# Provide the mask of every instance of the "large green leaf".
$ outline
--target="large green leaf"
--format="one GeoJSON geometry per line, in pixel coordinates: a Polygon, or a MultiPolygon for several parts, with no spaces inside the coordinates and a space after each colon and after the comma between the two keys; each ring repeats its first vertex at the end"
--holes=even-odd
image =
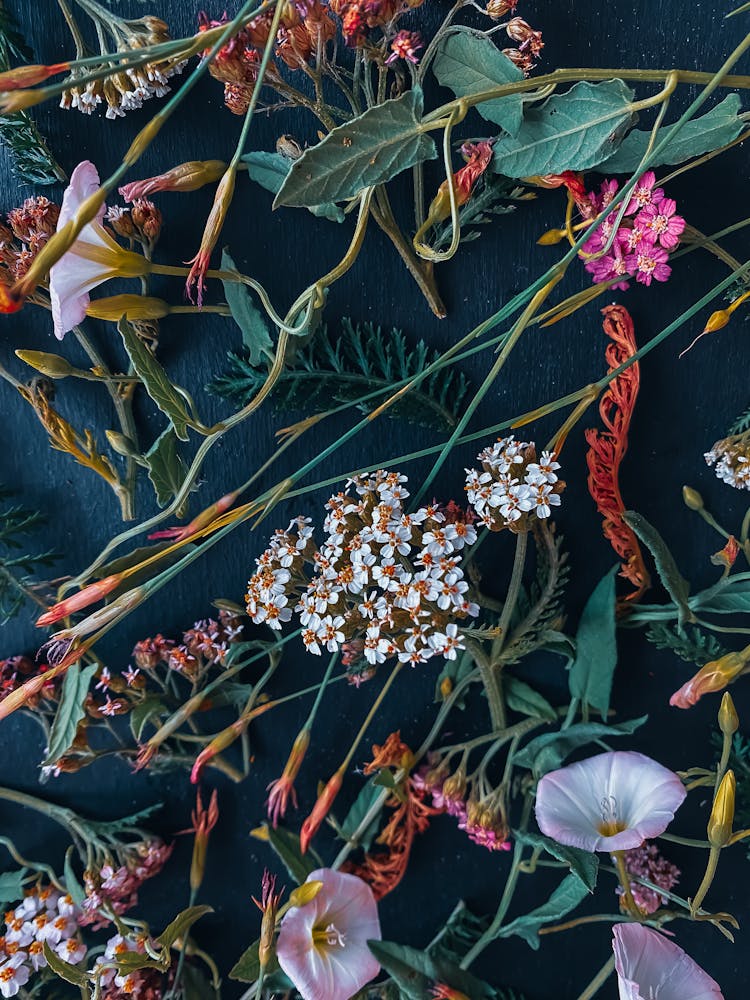
{"type": "Polygon", "coordinates": [[[187,428],[189,419],[183,398],[172,384],[160,363],[140,338],[131,324],[123,317],[118,326],[125,348],[136,372],[148,394],[157,406],[171,421],[178,437],[182,440],[188,440],[187,428]]]}
{"type": "Polygon", "coordinates": [[[507,704],[511,709],[527,716],[546,719],[553,722],[557,720],[557,714],[555,710],[545,697],[525,682],[508,674],[505,678],[503,685],[503,690],[507,704]]]}
{"type": "MultiPolygon", "coordinates": [[[[737,94],[729,94],[723,101],[701,117],[685,123],[677,134],[657,157],[651,160],[650,167],[666,164],[676,164],[711,151],[733,141],[742,131],[745,122],[739,117],[742,102],[737,94]]],[[[626,137],[616,152],[597,167],[600,171],[610,173],[632,173],[637,170],[647,150],[651,137],[651,130],[633,130],[626,137]]],[[[658,135],[661,139],[669,130],[670,126],[664,126],[658,135]]]]}
{"type": "Polygon", "coordinates": [[[523,123],[515,136],[503,137],[494,147],[493,170],[508,177],[521,177],[575,170],[591,169],[613,154],[632,119],[632,91],[619,79],[597,83],[580,82],[565,94],[552,96],[541,105],[534,105],[526,110],[523,123]]]}
{"type": "MultiPolygon", "coordinates": [[[[241,157],[247,166],[248,174],[250,178],[272,193],[277,194],[288,175],[293,162],[278,152],[253,151],[241,157]]],[[[333,202],[310,206],[309,211],[315,216],[324,218],[340,223],[345,220],[345,212],[333,202]]]]}
{"type": "Polygon", "coordinates": [[[148,476],[154,488],[158,505],[163,507],[169,504],[180,488],[188,471],[178,451],[178,438],[171,424],[166,430],[162,432],[148,451],[144,456],[148,472],[148,476]]]}
{"type": "Polygon", "coordinates": [[[597,881],[599,862],[596,854],[578,848],[565,846],[550,838],[532,832],[520,831],[513,831],[513,837],[517,840],[534,848],[541,848],[558,860],[562,861],[570,867],[571,874],[580,880],[588,892],[593,892],[597,881]]]}
{"type": "Polygon", "coordinates": [[[615,574],[619,566],[615,565],[599,582],[584,607],[576,636],[576,655],[569,674],[569,688],[572,696],[597,709],[606,721],[617,656],[615,611],[616,607],[615,574]]]}
{"type": "MultiPolygon", "coordinates": [[[[440,84],[450,89],[458,98],[492,90],[496,87],[523,80],[523,73],[486,35],[466,27],[459,27],[447,34],[439,45],[432,64],[433,71],[440,84]]],[[[523,99],[521,94],[512,94],[478,104],[476,109],[485,119],[498,125],[511,135],[516,135],[521,126],[523,115],[523,99]]]]}
{"type": "Polygon", "coordinates": [[[569,873],[554,891],[546,903],[527,914],[517,918],[499,930],[498,937],[521,936],[535,951],[540,945],[538,930],[545,924],[560,920],[575,908],[588,893],[588,889],[577,876],[569,873]]]}
{"type": "MultiPolygon", "coordinates": [[[[222,281],[224,294],[230,309],[232,316],[242,333],[243,344],[248,353],[251,364],[257,365],[264,356],[269,358],[273,356],[272,349],[273,343],[264,314],[257,308],[247,287],[239,281],[222,281]]],[[[223,271],[237,271],[236,264],[225,247],[222,254],[221,267],[223,271]]]]}
{"type": "Polygon", "coordinates": [[[600,723],[578,723],[558,732],[541,735],[530,741],[514,758],[516,765],[530,768],[537,779],[546,773],[559,767],[566,758],[575,750],[589,743],[631,734],[648,720],[646,716],[612,725],[600,723]]]}
{"type": "Polygon", "coordinates": [[[678,609],[678,620],[680,625],[694,621],[695,617],[688,602],[690,586],[687,580],[681,575],[674,558],[665,541],[656,529],[641,515],[635,511],[625,511],[622,516],[626,524],[633,530],[640,541],[647,546],[653,557],[661,581],[678,609]]]}
{"type": "Polygon", "coordinates": [[[264,825],[261,839],[266,839],[293,879],[299,884],[304,883],[311,872],[319,866],[310,853],[303,855],[300,846],[299,836],[293,832],[280,827],[275,828],[264,825]]]}
{"type": "Polygon", "coordinates": [[[384,183],[415,164],[436,157],[435,143],[429,135],[421,131],[420,124],[423,105],[422,91],[416,88],[397,98],[375,106],[356,118],[336,128],[319,143],[307,150],[293,165],[275,200],[274,205],[297,205],[306,207],[352,198],[364,188],[384,183]]]}
{"type": "Polygon", "coordinates": [[[414,948],[386,941],[368,941],[370,950],[386,972],[393,978],[403,996],[409,1000],[430,1000],[434,995],[433,988],[438,982],[460,991],[473,1000],[493,1000],[495,992],[489,985],[449,961],[431,956],[414,948]]]}
{"type": "Polygon", "coordinates": [[[76,662],[66,672],[62,687],[60,699],[51,730],[48,752],[42,765],[47,766],[55,764],[70,748],[75,738],[78,726],[85,716],[84,702],[88,694],[90,682],[99,667],[97,663],[82,665],[76,662]]]}

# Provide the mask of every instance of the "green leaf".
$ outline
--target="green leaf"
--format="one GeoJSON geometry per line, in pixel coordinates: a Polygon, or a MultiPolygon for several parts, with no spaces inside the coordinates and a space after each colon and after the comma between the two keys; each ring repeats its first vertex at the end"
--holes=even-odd
{"type": "Polygon", "coordinates": [[[503,683],[503,690],[507,704],[511,709],[527,716],[547,719],[554,722],[558,717],[555,710],[545,697],[525,682],[508,674],[503,683]]]}
{"type": "Polygon", "coordinates": [[[85,898],[85,892],[78,879],[73,868],[72,861],[72,857],[74,850],[73,844],[66,851],[63,870],[65,885],[68,893],[76,904],[80,906],[83,902],[85,898]]]}
{"type": "MultiPolygon", "coordinates": [[[[370,779],[362,788],[341,825],[341,836],[348,841],[353,837],[356,831],[370,809],[382,794],[382,788],[375,783],[374,779],[370,779]]],[[[379,815],[375,815],[366,829],[359,836],[356,846],[360,846],[365,851],[369,851],[374,837],[378,829],[379,823],[379,815]]]]}
{"type": "Polygon", "coordinates": [[[420,123],[423,106],[423,96],[420,88],[415,88],[397,98],[375,106],[356,118],[334,129],[321,142],[305,151],[301,158],[294,163],[274,202],[274,207],[281,205],[313,206],[353,198],[364,188],[384,183],[415,164],[437,157],[435,144],[429,135],[420,131],[420,123]]]}
{"type": "Polygon", "coordinates": [[[524,916],[519,917],[500,929],[497,936],[503,938],[516,935],[525,939],[532,949],[537,950],[540,945],[538,930],[545,924],[560,920],[575,908],[588,893],[588,889],[576,875],[569,874],[554,891],[547,902],[524,916]]]}
{"type": "Polygon", "coordinates": [[[187,472],[187,468],[178,451],[177,446],[178,437],[171,424],[156,440],[144,457],[147,466],[148,476],[154,488],[158,505],[163,507],[169,504],[180,488],[187,472]]]}
{"type": "Polygon", "coordinates": [[[634,511],[625,511],[622,516],[626,524],[634,531],[638,538],[651,552],[661,581],[678,609],[678,621],[681,626],[688,622],[693,622],[695,617],[688,603],[688,599],[690,587],[688,581],[683,578],[671,553],[659,532],[641,515],[634,511]]]}
{"type": "MultiPolygon", "coordinates": [[[[249,177],[254,180],[271,193],[277,194],[288,175],[293,161],[277,152],[254,151],[241,157],[247,165],[249,177]]],[[[345,220],[345,212],[333,202],[318,205],[309,206],[309,211],[315,216],[341,223],[345,220]]]]}
{"type": "Polygon", "coordinates": [[[0,904],[5,905],[5,904],[14,903],[23,898],[24,894],[24,878],[27,872],[26,868],[11,872],[5,872],[0,874],[0,904]]]}
{"type": "Polygon", "coordinates": [[[267,832],[268,842],[291,876],[298,885],[305,882],[309,874],[319,866],[309,854],[302,855],[298,835],[281,827],[274,828],[269,826],[264,828],[267,832]]]}
{"type": "Polygon", "coordinates": [[[692,609],[703,613],[724,614],[747,613],[750,609],[750,574],[743,573],[726,577],[720,580],[714,585],[695,595],[689,602],[692,609]]]}
{"type": "Polygon", "coordinates": [[[167,707],[160,700],[157,695],[150,695],[134,705],[130,713],[130,725],[135,741],[140,742],[142,737],[145,726],[150,719],[155,716],[154,724],[158,727],[159,723],[159,717],[168,711],[167,707]]]}
{"type": "MultiPolygon", "coordinates": [[[[452,90],[457,97],[463,97],[492,90],[498,86],[517,82],[523,79],[523,73],[486,35],[466,27],[459,27],[447,34],[439,45],[432,64],[432,69],[440,84],[452,90]]],[[[511,94],[476,105],[477,110],[485,119],[498,125],[513,137],[518,133],[523,117],[523,98],[521,94],[511,94]]]]}
{"type": "Polygon", "coordinates": [[[632,118],[631,103],[633,93],[620,79],[595,84],[581,81],[565,94],[552,96],[545,103],[527,108],[523,123],[515,136],[502,138],[494,146],[493,168],[497,173],[516,178],[539,174],[560,173],[568,169],[580,171],[595,167],[614,152],[632,118]]]}
{"type": "Polygon", "coordinates": [[[66,671],[56,714],[52,727],[47,754],[42,766],[53,765],[69,750],[75,738],[78,726],[85,716],[84,702],[88,694],[90,682],[99,667],[97,663],[85,665],[76,662],[66,671]]]}
{"type": "Polygon", "coordinates": [[[213,912],[213,907],[206,905],[191,906],[179,913],[156,940],[158,945],[169,950],[178,938],[184,938],[192,927],[202,916],[213,912]]]}
{"type": "Polygon", "coordinates": [[[219,992],[201,968],[187,961],[183,967],[181,980],[182,1000],[221,1000],[219,992]]]}
{"type": "Polygon", "coordinates": [[[44,941],[43,946],[43,951],[48,965],[52,972],[67,982],[81,989],[87,987],[89,980],[86,971],[76,966],[62,960],[52,949],[48,941],[44,941]]]}
{"type": "Polygon", "coordinates": [[[518,766],[530,768],[537,779],[547,772],[558,768],[573,751],[593,741],[598,741],[631,734],[647,721],[647,716],[611,725],[600,723],[578,723],[558,732],[541,735],[530,741],[513,759],[518,766]]]}
{"type": "MultiPolygon", "coordinates": [[[[662,153],[650,162],[650,168],[666,164],[676,164],[711,151],[732,142],[742,131],[745,122],[739,117],[742,102],[737,94],[729,94],[724,100],[703,116],[685,123],[675,137],[667,144],[662,153]]],[[[598,170],[609,173],[632,173],[637,170],[647,151],[651,136],[651,130],[633,130],[625,137],[617,152],[598,166],[598,170]]],[[[660,139],[668,132],[670,126],[663,126],[659,134],[660,139]]]]}
{"type": "MultiPolygon", "coordinates": [[[[222,281],[224,293],[233,318],[242,332],[243,345],[248,353],[250,363],[256,365],[265,357],[272,357],[272,349],[273,343],[264,314],[256,306],[246,285],[236,281],[222,281]]],[[[236,266],[226,247],[222,252],[221,267],[223,271],[237,271],[236,266]]]]}
{"type": "MultiPolygon", "coordinates": [[[[260,966],[259,955],[260,937],[250,945],[240,957],[229,974],[229,978],[244,982],[254,982],[260,977],[260,966]]],[[[276,974],[280,969],[275,953],[271,957],[266,968],[266,977],[276,974]]]]}
{"type": "Polygon", "coordinates": [[[485,933],[490,922],[488,917],[478,916],[469,909],[463,900],[459,900],[454,909],[436,937],[427,949],[430,956],[436,959],[445,959],[458,963],[485,933]]]}
{"type": "Polygon", "coordinates": [[[164,369],[155,357],[138,336],[133,326],[124,317],[117,326],[131,362],[146,391],[156,405],[171,421],[178,437],[182,440],[188,440],[187,428],[189,420],[184,401],[169,379],[164,369]]]}
{"type": "Polygon", "coordinates": [[[368,944],[370,950],[386,972],[393,978],[404,996],[410,1000],[429,1000],[433,995],[433,987],[437,981],[466,994],[472,1000],[493,1000],[495,993],[492,987],[447,960],[432,957],[423,951],[391,942],[370,940],[368,944]]]}
{"type": "Polygon", "coordinates": [[[619,566],[615,565],[599,582],[584,607],[576,635],[576,655],[568,677],[570,693],[574,697],[598,710],[605,721],[608,713],[612,685],[617,658],[615,613],[616,609],[615,576],[619,566]]]}
{"type": "Polygon", "coordinates": [[[572,875],[579,879],[589,893],[593,892],[596,886],[599,864],[597,855],[578,848],[565,846],[545,836],[527,831],[513,831],[514,838],[522,843],[535,848],[541,848],[558,860],[568,864],[572,875]]]}

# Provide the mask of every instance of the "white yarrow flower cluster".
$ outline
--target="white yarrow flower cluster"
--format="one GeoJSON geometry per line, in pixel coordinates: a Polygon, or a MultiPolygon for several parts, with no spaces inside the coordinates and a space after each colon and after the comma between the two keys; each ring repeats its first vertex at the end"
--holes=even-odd
{"type": "Polygon", "coordinates": [[[45,943],[65,962],[75,965],[83,959],[87,950],[78,934],[80,911],[71,898],[50,886],[36,886],[15,909],[5,913],[5,928],[0,949],[0,996],[7,997],[16,996],[34,974],[48,965],[43,949],[45,943]]]}
{"type": "Polygon", "coordinates": [[[515,530],[526,530],[528,518],[545,519],[551,517],[551,508],[560,505],[560,492],[564,486],[556,473],[560,467],[553,453],[545,451],[537,458],[534,442],[518,441],[511,435],[486,448],[477,456],[483,470],[467,469],[465,487],[469,502],[483,524],[493,530],[511,527],[515,530]]]}
{"type": "Polygon", "coordinates": [[[267,550],[256,560],[257,570],[248,584],[247,609],[252,620],[278,630],[296,614],[302,627],[305,649],[316,655],[343,650],[347,665],[363,659],[370,669],[390,658],[415,665],[439,654],[451,660],[464,648],[457,621],[478,615],[478,607],[467,598],[468,585],[461,569],[462,550],[476,540],[476,531],[467,515],[453,504],[446,508],[426,506],[410,514],[405,512],[407,478],[399,473],[380,471],[369,477],[357,477],[326,503],[325,542],[318,548],[313,539],[309,518],[296,518],[286,531],[276,531],[267,550]]]}
{"type": "Polygon", "coordinates": [[[717,478],[737,489],[750,490],[750,435],[742,434],[725,439],[714,444],[711,450],[703,454],[708,466],[713,466],[717,478]]]}

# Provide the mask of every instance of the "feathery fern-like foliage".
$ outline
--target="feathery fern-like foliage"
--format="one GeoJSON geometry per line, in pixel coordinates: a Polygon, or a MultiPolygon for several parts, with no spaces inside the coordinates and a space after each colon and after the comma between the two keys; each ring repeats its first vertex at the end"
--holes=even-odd
{"type": "Polygon", "coordinates": [[[705,632],[696,626],[682,629],[678,627],[659,622],[653,622],[646,631],[646,638],[658,648],[672,651],[676,655],[685,661],[693,663],[701,667],[710,661],[720,658],[728,651],[712,634],[705,632]]]}
{"type": "Polygon", "coordinates": [[[730,435],[742,433],[750,429],[750,407],[741,414],[731,426],[729,430],[730,435]]]}
{"type": "MultiPolygon", "coordinates": [[[[4,625],[15,616],[27,600],[34,600],[36,592],[32,576],[39,568],[51,565],[57,555],[51,550],[41,551],[31,554],[24,550],[26,538],[45,521],[43,515],[20,505],[9,505],[0,510],[0,624],[4,625]]],[[[5,501],[13,494],[0,486],[0,501],[5,501]]]]}
{"type": "MultiPolygon", "coordinates": [[[[383,397],[357,406],[363,412],[368,412],[385,399],[387,390],[400,380],[414,377],[422,372],[439,356],[437,351],[431,351],[422,340],[411,346],[402,332],[394,329],[387,333],[371,323],[356,324],[344,317],[337,332],[322,325],[308,343],[298,351],[291,366],[280,378],[272,397],[277,409],[303,409],[309,412],[322,412],[337,404],[353,402],[376,390],[384,390],[383,397]]],[[[468,389],[466,378],[449,366],[428,376],[387,411],[388,416],[409,420],[420,425],[442,429],[455,426],[461,403],[468,389]]],[[[206,388],[212,392],[241,405],[254,396],[267,379],[267,369],[264,365],[253,366],[245,353],[229,352],[229,367],[206,388]]]]}
{"type": "MultiPolygon", "coordinates": [[[[481,232],[476,228],[494,221],[499,215],[511,213],[516,209],[512,202],[520,200],[524,190],[518,187],[516,182],[495,173],[483,175],[481,186],[473,192],[471,198],[459,211],[459,218],[461,229],[461,242],[467,242],[479,238],[481,232]]],[[[443,250],[450,245],[453,236],[451,222],[449,218],[437,227],[432,242],[434,250],[443,250]]]]}
{"type": "MultiPolygon", "coordinates": [[[[13,153],[16,171],[21,179],[33,185],[50,185],[65,180],[65,173],[56,162],[28,111],[21,111],[0,116],[0,139],[13,153]]],[[[33,62],[33,55],[27,46],[16,22],[0,0],[0,71],[11,69],[11,62],[33,62]]]]}

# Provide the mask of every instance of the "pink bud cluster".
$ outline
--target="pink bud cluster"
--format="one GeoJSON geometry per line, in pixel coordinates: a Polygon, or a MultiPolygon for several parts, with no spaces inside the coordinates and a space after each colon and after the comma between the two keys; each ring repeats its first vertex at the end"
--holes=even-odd
{"type": "Polygon", "coordinates": [[[318,548],[308,518],[295,518],[286,531],[276,531],[267,550],[256,560],[257,569],[248,584],[247,611],[253,621],[278,630],[296,614],[304,630],[302,638],[307,650],[315,655],[344,649],[347,663],[364,660],[365,671],[393,658],[416,666],[437,654],[452,660],[464,646],[457,622],[478,615],[478,606],[467,598],[468,585],[461,570],[462,550],[477,539],[471,516],[454,505],[446,508],[433,504],[407,514],[404,508],[406,476],[381,470],[373,475],[356,477],[326,504],[325,541],[318,548]]]}
{"type": "MultiPolygon", "coordinates": [[[[641,878],[666,891],[670,891],[677,885],[681,872],[676,866],[662,857],[656,845],[646,842],[640,847],[624,852],[626,868],[632,878],[631,890],[634,901],[641,911],[650,915],[668,903],[668,898],[654,889],[640,884],[634,879],[641,878]]],[[[622,887],[618,887],[616,891],[619,896],[623,895],[622,887]]]]}
{"type": "Polygon", "coordinates": [[[471,841],[491,851],[507,851],[511,849],[501,798],[491,791],[480,797],[471,792],[467,793],[467,783],[461,770],[448,777],[445,767],[435,766],[434,762],[421,768],[412,778],[414,788],[419,794],[431,796],[433,808],[457,818],[459,829],[464,830],[471,841]]]}
{"type": "Polygon", "coordinates": [[[123,864],[115,868],[112,864],[106,864],[97,870],[89,870],[84,874],[85,898],[81,906],[80,925],[99,929],[111,923],[111,915],[121,915],[137,904],[139,890],[143,883],[160,872],[171,854],[173,847],[156,838],[129,846],[123,864]]]}
{"type": "MultiPolygon", "coordinates": [[[[585,266],[596,284],[617,279],[612,288],[628,289],[628,277],[633,277],[640,283],[648,286],[654,281],[665,282],[670,276],[669,253],[677,247],[685,227],[685,219],[676,214],[676,201],[666,197],[662,188],[654,187],[656,180],[654,171],[647,171],[640,178],[629,199],[622,220],[617,224],[619,208],[610,212],[588,240],[582,245],[579,256],[586,261],[585,266]]],[[[603,181],[598,192],[588,192],[586,210],[592,217],[604,211],[614,198],[619,188],[618,182],[612,179],[603,181]]]]}

